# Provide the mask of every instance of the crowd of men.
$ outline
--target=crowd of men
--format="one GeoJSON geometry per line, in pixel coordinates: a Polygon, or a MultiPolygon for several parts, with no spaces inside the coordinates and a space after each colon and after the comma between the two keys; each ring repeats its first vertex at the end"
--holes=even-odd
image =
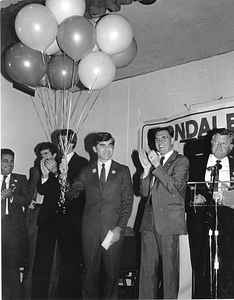
{"type": "MultiPolygon", "coordinates": [[[[35,149],[37,157],[27,179],[25,175],[13,173],[15,154],[11,149],[1,149],[1,202],[2,224],[2,299],[22,299],[100,299],[100,267],[104,268],[105,278],[103,284],[102,299],[117,299],[121,255],[126,227],[132,212],[134,193],[132,178],[128,167],[113,160],[115,140],[109,132],[99,132],[93,137],[92,148],[97,159],[89,161],[75,152],[78,137],[70,128],[57,131],[55,144],[48,142],[41,142],[35,149]],[[24,271],[22,280],[19,273],[22,266],[24,271]]],[[[174,150],[174,133],[172,127],[161,127],[154,130],[155,148],[148,151],[139,149],[139,160],[142,170],[140,178],[140,192],[145,202],[143,217],[140,228],[141,246],[141,258],[139,272],[139,299],[157,299],[160,286],[163,299],[177,299],[179,290],[179,236],[188,234],[193,275],[193,283],[192,298],[234,298],[234,159],[231,154],[234,146],[234,133],[224,128],[211,130],[211,151],[199,156],[187,157],[174,150]]]]}

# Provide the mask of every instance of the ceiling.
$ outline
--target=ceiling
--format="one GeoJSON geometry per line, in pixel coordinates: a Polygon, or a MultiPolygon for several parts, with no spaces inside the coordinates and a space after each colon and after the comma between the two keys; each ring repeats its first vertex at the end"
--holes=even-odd
{"type": "MultiPolygon", "coordinates": [[[[138,2],[133,2],[129,0],[127,5],[122,5],[119,13],[127,18],[130,22],[133,28],[134,36],[138,46],[138,52],[134,61],[127,67],[117,69],[117,74],[115,80],[132,77],[170,67],[210,57],[228,52],[234,50],[234,0],[159,0],[149,5],[144,5],[138,2]]],[[[20,1],[12,0],[2,0],[2,7],[7,6],[20,1]]],[[[30,1],[34,3],[40,1],[30,1]]]]}

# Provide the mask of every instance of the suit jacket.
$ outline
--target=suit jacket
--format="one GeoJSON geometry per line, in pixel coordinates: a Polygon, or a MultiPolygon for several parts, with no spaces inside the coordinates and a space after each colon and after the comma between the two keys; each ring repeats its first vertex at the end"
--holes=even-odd
{"type": "Polygon", "coordinates": [[[74,182],[69,188],[65,196],[69,199],[75,199],[84,189],[86,193],[86,200],[83,214],[82,231],[84,237],[86,233],[95,232],[97,225],[101,225],[104,234],[107,234],[108,230],[112,230],[116,226],[118,226],[124,230],[131,214],[133,201],[133,191],[131,178],[129,168],[112,160],[111,166],[109,172],[103,191],[101,190],[99,180],[97,162],[95,162],[83,168],[81,172],[74,182]]]}
{"type": "MultiPolygon", "coordinates": [[[[38,183],[38,192],[44,196],[44,200],[41,207],[38,218],[37,225],[39,226],[46,225],[58,218],[62,213],[58,205],[58,202],[60,194],[60,185],[58,179],[51,173],[49,173],[49,177],[47,181],[42,185],[41,178],[38,183]]],[[[68,175],[69,181],[73,182],[75,177],[80,173],[81,168],[87,164],[87,160],[84,158],[74,153],[69,163],[68,175]]],[[[63,218],[67,218],[70,220],[73,216],[78,218],[77,214],[77,210],[81,210],[82,206],[77,199],[73,199],[75,200],[65,202],[66,212],[63,218]]],[[[85,200],[81,196],[80,200],[81,202],[85,200]]]]}
{"type": "Polygon", "coordinates": [[[60,192],[60,185],[58,179],[51,173],[49,173],[49,177],[47,181],[43,184],[41,182],[41,177],[38,183],[38,192],[42,195],[44,195],[44,199],[43,202],[40,207],[40,211],[38,216],[37,225],[40,226],[49,226],[50,223],[55,221],[58,218],[59,214],[58,215],[59,208],[58,203],[60,192]]]}
{"type": "MultiPolygon", "coordinates": [[[[83,157],[80,156],[76,153],[74,153],[74,154],[69,162],[68,167],[68,176],[69,182],[72,184],[74,182],[75,178],[77,178],[82,168],[88,164],[88,160],[83,157]]],[[[84,207],[85,195],[85,193],[81,193],[83,194],[79,196],[79,202],[78,200],[77,202],[78,198],[74,199],[71,201],[66,201],[65,204],[67,212],[69,212],[73,215],[77,213],[75,211],[79,210],[82,212],[84,207]]]]}
{"type": "MultiPolygon", "coordinates": [[[[163,166],[159,166],[151,171],[151,173],[146,177],[141,179],[141,196],[148,197],[152,192],[152,203],[155,227],[158,233],[163,235],[174,234],[186,234],[187,232],[185,218],[185,202],[186,182],[188,178],[189,162],[186,157],[174,151],[172,155],[168,159],[163,166]],[[155,177],[155,181],[152,188],[152,178],[155,177]]],[[[149,198],[146,205],[140,230],[141,231],[145,228],[149,212],[149,198]]]]}
{"type": "Polygon", "coordinates": [[[31,196],[32,200],[36,201],[37,195],[37,188],[38,182],[40,179],[42,175],[38,166],[32,166],[34,167],[30,168],[29,175],[28,183],[29,182],[31,196]]]}
{"type": "Polygon", "coordinates": [[[16,237],[20,238],[18,239],[23,239],[27,237],[26,220],[26,209],[30,203],[31,202],[31,198],[30,191],[26,176],[20,174],[12,173],[10,179],[9,188],[15,188],[13,195],[14,198],[12,204],[10,200],[9,202],[8,200],[9,207],[9,218],[11,226],[11,228],[16,237]],[[24,206],[24,211],[23,209],[24,206]]]}

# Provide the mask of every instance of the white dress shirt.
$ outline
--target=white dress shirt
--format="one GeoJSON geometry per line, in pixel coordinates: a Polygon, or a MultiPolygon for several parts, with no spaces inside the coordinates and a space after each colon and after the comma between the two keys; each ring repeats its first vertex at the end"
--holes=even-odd
{"type": "MultiPolygon", "coordinates": [[[[9,189],[10,180],[11,174],[8,174],[5,181],[6,183],[6,189],[9,189]]],[[[8,215],[9,215],[9,209],[8,198],[6,198],[6,207],[5,214],[8,215]]],[[[1,173],[1,188],[2,186],[3,180],[3,176],[1,173]]]]}
{"type": "MultiPolygon", "coordinates": [[[[109,173],[109,172],[112,161],[112,159],[111,159],[104,163],[105,165],[105,179],[106,181],[109,173]]],[[[101,171],[103,162],[102,162],[98,160],[97,163],[98,169],[98,173],[100,179],[100,177],[101,171]]]]}
{"type": "MultiPolygon", "coordinates": [[[[222,167],[219,171],[219,181],[225,183],[219,183],[218,187],[219,191],[227,190],[230,186],[230,170],[228,157],[226,157],[221,160],[220,161],[220,165],[221,163],[222,167]]],[[[217,160],[219,160],[212,154],[210,154],[208,160],[207,164],[207,168],[215,165],[217,160]]],[[[211,174],[211,170],[206,170],[205,179],[205,181],[212,181],[211,174]]]]}

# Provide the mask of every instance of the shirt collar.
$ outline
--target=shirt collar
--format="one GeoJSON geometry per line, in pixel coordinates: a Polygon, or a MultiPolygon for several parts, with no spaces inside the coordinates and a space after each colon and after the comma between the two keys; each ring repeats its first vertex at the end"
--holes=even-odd
{"type": "MultiPolygon", "coordinates": [[[[11,173],[7,175],[6,176],[7,176],[6,179],[7,181],[10,177],[11,173]]],[[[6,175],[2,175],[1,173],[1,180],[3,180],[3,177],[6,175]]]]}
{"type": "Polygon", "coordinates": [[[170,151],[164,155],[161,156],[164,156],[165,160],[164,158],[163,164],[165,164],[165,163],[169,158],[172,154],[173,152],[173,150],[170,151]]]}
{"type": "MultiPolygon", "coordinates": [[[[109,170],[112,160],[112,159],[109,160],[104,163],[105,164],[105,168],[108,168],[109,170]]],[[[98,168],[101,168],[103,163],[103,161],[102,163],[99,159],[97,162],[98,164],[98,168]]]]}
{"type": "Polygon", "coordinates": [[[68,154],[67,155],[66,160],[67,158],[67,163],[69,163],[71,159],[74,154],[74,151],[73,151],[68,154]]]}
{"type": "MultiPolygon", "coordinates": [[[[210,154],[208,160],[207,167],[215,165],[217,160],[220,160],[218,159],[212,154],[210,154]]],[[[223,158],[220,163],[223,165],[221,166],[229,166],[229,160],[227,156],[223,158]]]]}

